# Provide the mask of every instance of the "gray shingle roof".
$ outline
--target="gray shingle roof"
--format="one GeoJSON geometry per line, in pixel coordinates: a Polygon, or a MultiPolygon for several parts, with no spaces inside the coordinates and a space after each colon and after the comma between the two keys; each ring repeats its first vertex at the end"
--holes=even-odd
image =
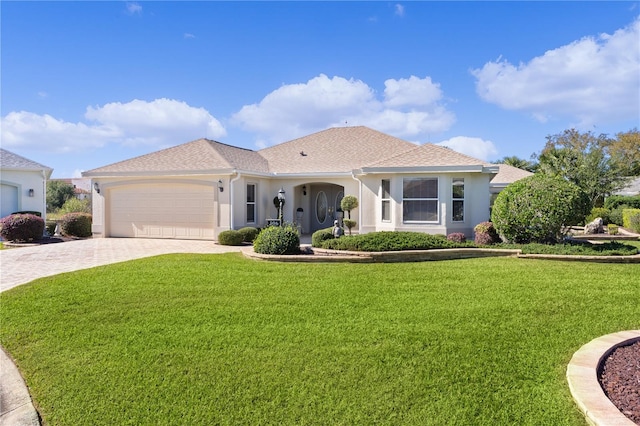
{"type": "Polygon", "coordinates": [[[417,146],[412,149],[367,165],[364,169],[371,168],[391,168],[410,167],[414,168],[421,167],[441,167],[464,166],[482,167],[491,165],[483,161],[455,151],[449,148],[428,143],[423,145],[417,146]]]}
{"type": "Polygon", "coordinates": [[[21,156],[0,147],[0,168],[10,170],[27,170],[40,171],[42,170],[50,174],[53,169],[51,168],[21,156]]]}
{"type": "Polygon", "coordinates": [[[493,185],[507,185],[523,178],[533,175],[531,172],[505,164],[498,164],[499,168],[499,172],[492,178],[491,183],[493,185]]]}

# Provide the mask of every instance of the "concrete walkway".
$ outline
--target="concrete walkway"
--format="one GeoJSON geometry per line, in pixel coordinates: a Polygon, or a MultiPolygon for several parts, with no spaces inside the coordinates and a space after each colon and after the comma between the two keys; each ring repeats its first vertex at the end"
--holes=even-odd
{"type": "MultiPolygon", "coordinates": [[[[213,253],[236,252],[244,250],[252,250],[251,246],[221,246],[209,241],[165,240],[143,239],[125,239],[105,238],[103,239],[91,239],[5,249],[0,251],[0,291],[4,291],[39,278],[87,268],[169,253],[213,253]]],[[[15,426],[40,425],[39,417],[33,405],[26,385],[18,370],[11,359],[4,351],[0,349],[0,425],[15,426]]]]}

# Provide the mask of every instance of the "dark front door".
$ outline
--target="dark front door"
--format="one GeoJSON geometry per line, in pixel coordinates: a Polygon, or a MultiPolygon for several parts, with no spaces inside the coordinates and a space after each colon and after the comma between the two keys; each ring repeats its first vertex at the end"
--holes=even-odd
{"type": "Polygon", "coordinates": [[[313,184],[311,193],[312,199],[311,224],[311,232],[326,228],[332,227],[335,219],[341,218],[338,213],[340,206],[340,202],[344,195],[344,190],[342,186],[333,184],[313,184]]]}

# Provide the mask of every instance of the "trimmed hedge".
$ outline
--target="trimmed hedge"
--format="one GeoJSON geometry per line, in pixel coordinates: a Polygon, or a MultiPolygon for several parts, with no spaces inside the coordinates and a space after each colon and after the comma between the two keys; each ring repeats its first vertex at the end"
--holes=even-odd
{"type": "Polygon", "coordinates": [[[350,236],[346,236],[336,239],[325,240],[320,247],[327,249],[354,251],[381,252],[388,251],[421,250],[467,247],[473,247],[473,243],[457,243],[435,235],[417,232],[397,231],[384,231],[350,236]]]}
{"type": "Polygon", "coordinates": [[[91,228],[92,222],[92,214],[76,212],[74,213],[68,213],[62,216],[60,222],[60,230],[63,235],[67,236],[83,238],[90,237],[92,234],[91,228]]]}
{"type": "Polygon", "coordinates": [[[238,246],[243,244],[244,238],[244,234],[237,230],[226,230],[218,233],[218,244],[222,245],[233,246],[238,246]]]}
{"type": "Polygon", "coordinates": [[[255,253],[278,255],[291,255],[300,254],[300,239],[297,230],[294,226],[288,224],[283,226],[271,226],[262,230],[255,239],[253,245],[255,253]]]}
{"type": "Polygon", "coordinates": [[[603,225],[607,225],[611,223],[610,216],[611,210],[607,208],[601,207],[593,207],[589,215],[585,219],[585,225],[591,222],[597,218],[601,218],[603,221],[603,225]]]}
{"type": "Polygon", "coordinates": [[[634,208],[640,209],[640,196],[625,196],[615,195],[609,197],[605,200],[604,207],[613,210],[620,206],[624,205],[629,207],[634,208]]]}
{"type": "Polygon", "coordinates": [[[317,231],[312,234],[312,247],[316,247],[321,248],[324,241],[334,239],[332,231],[332,227],[323,229],[317,231]]]}
{"type": "Polygon", "coordinates": [[[474,231],[475,235],[474,240],[475,244],[480,245],[491,245],[496,244],[502,242],[492,222],[486,221],[478,224],[474,227],[474,231]]]}
{"type": "Polygon", "coordinates": [[[623,227],[632,230],[633,232],[640,233],[640,209],[624,209],[622,213],[623,213],[623,227]]]}
{"type": "Polygon", "coordinates": [[[0,236],[4,239],[8,241],[24,242],[29,241],[38,240],[42,238],[44,234],[45,222],[42,218],[33,214],[13,214],[0,219],[0,236]]]}
{"type": "Polygon", "coordinates": [[[254,227],[244,227],[238,230],[238,231],[243,237],[243,241],[249,243],[253,242],[259,233],[259,229],[258,229],[254,227]]]}

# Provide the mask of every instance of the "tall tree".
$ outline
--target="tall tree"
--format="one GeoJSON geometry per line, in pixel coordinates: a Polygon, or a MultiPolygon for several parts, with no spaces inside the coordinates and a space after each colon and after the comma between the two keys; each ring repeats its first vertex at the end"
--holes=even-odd
{"type": "Polygon", "coordinates": [[[611,141],[606,134],[595,135],[591,132],[582,133],[574,129],[570,129],[559,134],[547,136],[547,142],[541,153],[537,156],[538,162],[538,172],[553,176],[560,176],[577,185],[588,195],[592,206],[601,205],[607,195],[624,186],[627,180],[618,165],[607,152],[607,147],[611,145],[611,141]]]}
{"type": "Polygon", "coordinates": [[[636,128],[626,132],[621,132],[616,134],[616,138],[611,140],[606,148],[608,153],[624,175],[629,176],[640,176],[640,131],[636,128]]]}
{"type": "Polygon", "coordinates": [[[516,156],[506,156],[496,162],[498,164],[505,164],[535,173],[537,166],[535,162],[523,159],[516,156]]]}
{"type": "Polygon", "coordinates": [[[47,183],[47,192],[46,196],[47,210],[49,212],[53,212],[61,208],[67,200],[75,196],[74,186],[59,180],[49,180],[47,183]]]}

